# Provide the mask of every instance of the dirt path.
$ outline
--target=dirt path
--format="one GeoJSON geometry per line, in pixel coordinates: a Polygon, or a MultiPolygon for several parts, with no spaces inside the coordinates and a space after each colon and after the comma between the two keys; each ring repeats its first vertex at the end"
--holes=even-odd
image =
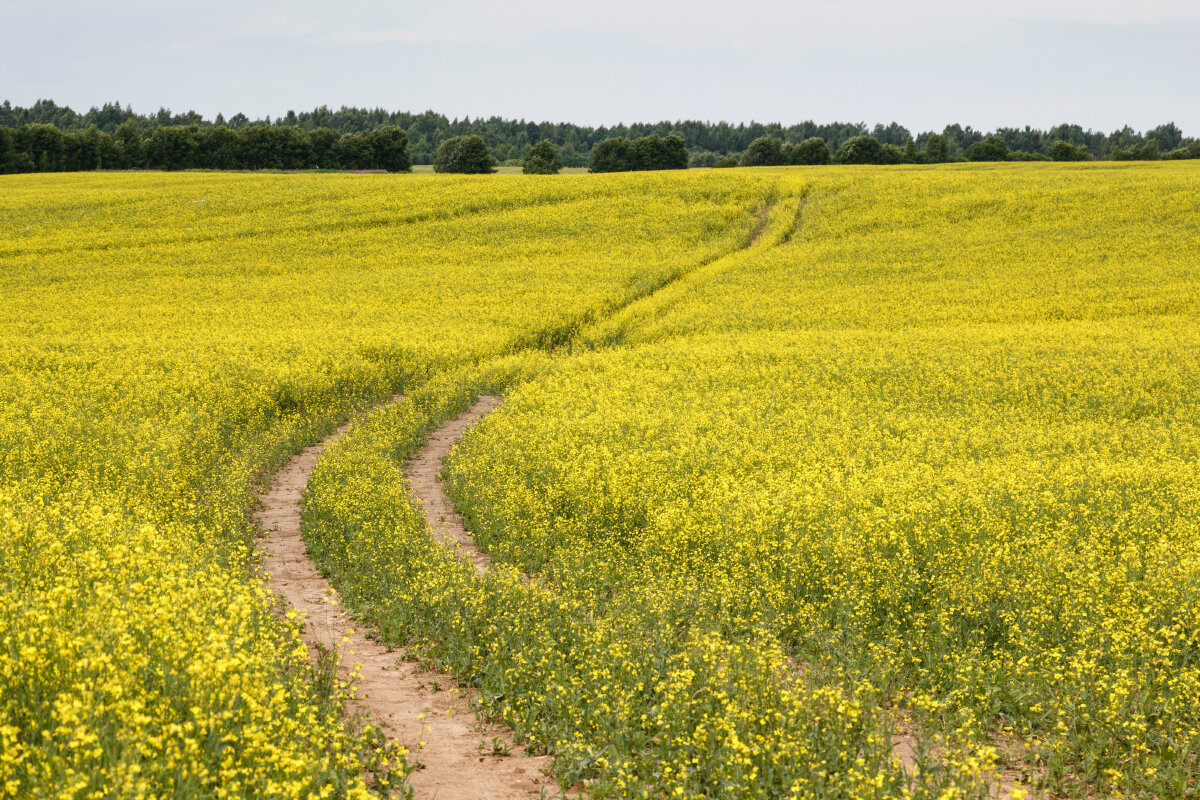
{"type": "Polygon", "coordinates": [[[461,517],[455,513],[438,477],[447,453],[460,436],[481,418],[500,406],[502,399],[494,396],[480,396],[470,409],[439,428],[429,439],[426,445],[408,465],[406,471],[411,489],[423,507],[427,524],[438,540],[452,549],[456,549],[460,557],[472,563],[481,575],[491,563],[489,556],[476,548],[473,538],[465,528],[461,517]]]}
{"type": "MultiPolygon", "coordinates": [[[[448,677],[427,672],[404,660],[402,651],[389,649],[366,638],[339,605],[336,593],[310,560],[300,533],[300,495],[322,450],[350,428],[350,422],[322,442],[304,450],[278,472],[254,517],[268,534],[259,546],[272,589],[305,618],[304,636],[310,651],[341,646],[341,674],[349,678],[358,664],[357,701],[396,740],[410,751],[409,759],[423,765],[409,776],[416,798],[435,798],[439,800],[522,799],[538,796],[544,786],[554,786],[540,771],[548,765],[546,757],[526,757],[505,728],[480,723],[468,706],[471,691],[458,689],[448,677]],[[509,756],[492,754],[508,749],[509,756]]],[[[434,479],[446,452],[460,433],[485,412],[478,402],[469,412],[436,433],[414,463],[428,464],[438,495],[442,488],[434,479]]],[[[448,505],[440,515],[457,522],[457,529],[470,540],[448,505]]],[[[499,399],[489,397],[487,411],[499,406],[499,399]]]]}

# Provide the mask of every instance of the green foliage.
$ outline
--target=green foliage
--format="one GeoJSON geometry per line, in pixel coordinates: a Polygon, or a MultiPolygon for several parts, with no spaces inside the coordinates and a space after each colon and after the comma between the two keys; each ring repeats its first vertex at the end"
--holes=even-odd
{"type": "Polygon", "coordinates": [[[309,133],[297,126],[256,124],[231,126],[163,125],[141,130],[136,119],[127,119],[110,134],[93,125],[82,131],[63,132],[51,125],[37,123],[25,126],[20,132],[0,126],[5,150],[0,155],[0,172],[39,171],[80,171],[102,169],[146,168],[168,170],[195,169],[242,170],[270,169],[295,170],[322,168],[385,169],[391,173],[411,170],[406,131],[392,126],[343,135],[324,127],[309,133]]]}
{"type": "Polygon", "coordinates": [[[712,166],[715,168],[727,168],[739,166],[739,159],[733,155],[727,155],[715,160],[712,166]]]}
{"type": "Polygon", "coordinates": [[[334,150],[336,159],[343,169],[371,169],[374,162],[374,151],[372,138],[367,131],[343,135],[339,140],[334,150]]]}
{"type": "Polygon", "coordinates": [[[15,173],[31,172],[35,170],[36,166],[28,154],[22,151],[19,146],[17,133],[9,128],[0,128],[0,173],[10,174],[15,173]]]}
{"type": "Polygon", "coordinates": [[[1073,145],[1065,141],[1060,140],[1053,143],[1046,153],[1052,161],[1090,161],[1092,157],[1086,145],[1073,145]]]}
{"type": "Polygon", "coordinates": [[[927,163],[942,163],[949,160],[949,147],[946,136],[939,134],[933,134],[928,137],[921,155],[921,160],[927,163]]]}
{"type": "Polygon", "coordinates": [[[1010,151],[1009,156],[1009,161],[1027,162],[1040,161],[1050,161],[1049,157],[1043,153],[1029,153],[1021,151],[1010,151]]]}
{"type": "Polygon", "coordinates": [[[992,135],[967,147],[965,154],[968,160],[980,162],[985,161],[1009,161],[1009,149],[1006,141],[1001,135],[992,135]]]}
{"type": "Polygon", "coordinates": [[[437,157],[434,163],[434,171],[441,173],[484,174],[495,172],[495,161],[482,137],[474,135],[449,138],[439,147],[437,157]]]}
{"type": "Polygon", "coordinates": [[[1168,152],[1180,147],[1183,143],[1183,132],[1173,121],[1156,127],[1146,131],[1144,135],[1147,144],[1152,140],[1156,142],[1162,150],[1168,152]]]}
{"type": "Polygon", "coordinates": [[[144,147],[138,122],[133,119],[129,119],[118,125],[114,133],[114,142],[121,159],[120,168],[139,168],[144,166],[144,147]]]}
{"type": "Polygon", "coordinates": [[[811,137],[799,143],[785,145],[785,154],[790,147],[789,163],[799,165],[822,165],[830,163],[831,155],[829,147],[823,138],[811,137]]]}
{"type": "MultiPolygon", "coordinates": [[[[1134,144],[1124,147],[1116,147],[1110,154],[1110,159],[1116,161],[1128,161],[1157,160],[1161,157],[1157,140],[1151,139],[1140,146],[1134,144]]],[[[1075,160],[1073,159],[1058,159],[1062,160],[1075,160]]]]}
{"type": "Polygon", "coordinates": [[[642,170],[687,169],[689,158],[685,143],[681,137],[672,135],[664,138],[657,134],[653,134],[633,141],[635,169],[642,170]]]}
{"type": "Polygon", "coordinates": [[[870,136],[863,135],[851,138],[842,144],[838,149],[835,159],[838,164],[880,164],[884,158],[883,147],[878,140],[870,136]]]}
{"type": "MultiPolygon", "coordinates": [[[[254,169],[283,169],[292,170],[309,168],[314,163],[311,142],[307,133],[296,127],[255,125],[240,131],[243,168],[254,169]]],[[[366,135],[368,160],[373,163],[374,157],[371,142],[374,136],[366,135]]]]}
{"type": "Polygon", "coordinates": [[[564,166],[559,154],[559,148],[552,142],[548,140],[542,140],[533,146],[525,157],[522,170],[524,174],[557,174],[564,166]]]}
{"type": "Polygon", "coordinates": [[[198,166],[215,169],[228,170],[243,168],[245,164],[245,156],[242,137],[238,131],[226,127],[212,128],[199,140],[196,162],[198,166]]]}
{"type": "Polygon", "coordinates": [[[149,160],[148,148],[153,129],[182,126],[194,130],[196,149],[189,164],[170,168],[231,169],[381,169],[406,172],[413,163],[432,164],[440,144],[459,136],[478,135],[498,162],[521,167],[532,146],[544,141],[556,145],[564,167],[594,166],[596,172],[716,166],[725,155],[744,158],[746,165],[844,163],[939,163],[971,157],[995,161],[1006,146],[1008,160],[1043,160],[1056,140],[1084,147],[1097,158],[1129,160],[1190,158],[1192,141],[1172,122],[1138,133],[1128,126],[1106,134],[1065,123],[1048,130],[1001,127],[989,136],[968,126],[948,125],[940,132],[924,132],[915,136],[896,122],[886,125],[800,123],[796,125],[707,123],[684,121],[591,128],[564,123],[539,123],[491,118],[451,120],[432,111],[419,114],[350,108],[289,113],[278,119],[252,120],[240,112],[227,119],[219,113],[211,124],[194,112],[174,114],[164,108],[154,115],[139,115],[114,103],[80,114],[46,100],[26,109],[0,102],[0,126],[15,131],[29,124],[54,124],[64,135],[62,154],[28,152],[20,144],[0,169],[68,170],[156,167],[149,160]],[[857,141],[845,151],[850,161],[822,158],[821,140],[827,152],[839,151],[850,139],[873,138],[880,147],[857,141]],[[777,140],[783,161],[766,140],[777,140]],[[624,139],[631,149],[604,143],[624,139]],[[80,139],[94,125],[97,138],[80,139]],[[271,137],[284,129],[290,131],[278,141],[271,137]],[[295,131],[308,134],[307,146],[295,131]],[[110,145],[99,133],[113,136],[110,145]]]}
{"type": "Polygon", "coordinates": [[[774,137],[764,136],[754,140],[744,152],[741,159],[741,166],[777,166],[786,164],[790,161],[785,153],[782,140],[774,137]]]}
{"type": "Polygon", "coordinates": [[[639,171],[670,169],[686,169],[688,165],[688,153],[683,139],[678,136],[661,137],[654,134],[633,141],[620,137],[609,138],[594,146],[589,161],[589,172],[602,172],[639,171]]]}
{"type": "Polygon", "coordinates": [[[408,139],[405,131],[395,126],[388,126],[372,131],[375,168],[385,169],[389,172],[411,172],[411,161],[408,151],[408,139]]]}
{"type": "Polygon", "coordinates": [[[589,160],[589,171],[594,173],[628,171],[633,171],[636,161],[632,142],[625,138],[610,138],[599,143],[592,150],[589,160]]]}
{"type": "Polygon", "coordinates": [[[906,163],[910,163],[907,159],[904,149],[894,144],[881,144],[880,154],[880,158],[877,163],[888,165],[906,163]]]}
{"type": "Polygon", "coordinates": [[[1172,160],[1189,159],[1200,159],[1200,140],[1195,140],[1188,145],[1174,149],[1165,154],[1163,158],[1172,160]]]}
{"type": "Polygon", "coordinates": [[[318,128],[310,132],[309,136],[313,152],[314,165],[321,169],[335,169],[341,166],[337,154],[337,149],[341,134],[329,128],[318,128]]]}
{"type": "MultiPolygon", "coordinates": [[[[441,143],[454,136],[480,135],[497,160],[519,163],[532,145],[547,139],[560,147],[560,156],[565,166],[587,167],[591,150],[606,138],[679,137],[700,166],[710,166],[721,154],[742,154],[754,140],[766,136],[790,143],[821,137],[833,152],[850,138],[869,134],[883,145],[902,147],[912,137],[919,152],[925,150],[931,137],[943,137],[947,152],[918,158],[922,164],[958,160],[969,146],[982,141],[987,134],[967,126],[950,124],[940,132],[925,132],[915,135],[897,122],[869,127],[861,123],[817,123],[809,121],[787,126],[776,123],[731,124],[727,122],[669,121],[600,127],[488,117],[452,119],[432,111],[417,113],[348,107],[333,110],[323,106],[310,111],[290,112],[277,119],[252,120],[240,112],[227,119],[219,113],[211,123],[195,112],[175,114],[164,108],[151,115],[135,114],[131,109],[112,102],[80,114],[46,99],[26,108],[0,102],[0,125],[16,129],[32,123],[52,124],[64,132],[81,132],[95,124],[101,132],[115,134],[117,128],[130,121],[136,130],[175,125],[196,125],[201,132],[214,127],[227,127],[237,131],[257,124],[298,127],[311,134],[321,127],[343,135],[394,126],[407,132],[410,163],[431,164],[441,143]]],[[[1096,157],[1108,157],[1116,148],[1140,147],[1154,138],[1163,154],[1186,149],[1192,142],[1175,123],[1165,123],[1140,134],[1128,126],[1109,133],[1084,129],[1080,125],[1065,124],[1049,129],[999,127],[994,133],[1005,139],[1010,152],[1045,153],[1057,139],[1087,146],[1096,157]]],[[[315,156],[321,168],[334,167],[328,149],[315,156]]],[[[134,162],[123,166],[145,166],[134,162]]]]}
{"type": "Polygon", "coordinates": [[[182,126],[157,127],[151,131],[146,142],[146,152],[147,166],[155,169],[170,170],[184,169],[193,166],[194,155],[197,149],[197,128],[182,126]]]}
{"type": "Polygon", "coordinates": [[[20,148],[36,166],[38,172],[61,171],[64,146],[64,138],[59,129],[52,125],[44,124],[33,124],[23,127],[18,137],[20,148]]]}

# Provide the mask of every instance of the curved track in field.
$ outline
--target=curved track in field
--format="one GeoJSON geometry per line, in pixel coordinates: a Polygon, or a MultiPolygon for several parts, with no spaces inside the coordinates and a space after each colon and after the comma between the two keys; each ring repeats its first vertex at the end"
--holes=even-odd
{"type": "Polygon", "coordinates": [[[480,419],[500,406],[503,399],[493,396],[480,396],[471,408],[444,425],[432,434],[426,444],[408,464],[405,471],[412,492],[420,500],[428,526],[438,541],[456,551],[459,556],[473,564],[478,574],[484,573],[490,564],[490,557],[479,550],[445,493],[438,477],[447,454],[459,437],[480,419]]]}
{"type": "MultiPolygon", "coordinates": [[[[366,638],[337,602],[337,593],[309,559],[301,534],[301,495],[321,451],[348,431],[352,421],[318,444],[305,449],[276,474],[254,517],[268,534],[260,544],[263,566],[272,589],[303,616],[303,636],[312,656],[322,650],[341,648],[340,675],[355,681],[358,707],[383,726],[390,737],[409,750],[408,760],[422,765],[408,777],[416,797],[443,800],[475,800],[486,797],[506,800],[538,796],[550,782],[541,774],[548,761],[547,757],[527,757],[505,728],[479,722],[469,707],[469,690],[458,689],[451,678],[428,672],[403,659],[403,651],[390,649],[366,638]],[[496,753],[510,750],[508,757],[496,753]]],[[[407,474],[438,540],[459,547],[459,553],[483,572],[489,560],[479,552],[443,493],[436,476],[453,442],[479,418],[499,406],[499,398],[484,397],[467,412],[439,429],[415,458],[407,474]]]]}

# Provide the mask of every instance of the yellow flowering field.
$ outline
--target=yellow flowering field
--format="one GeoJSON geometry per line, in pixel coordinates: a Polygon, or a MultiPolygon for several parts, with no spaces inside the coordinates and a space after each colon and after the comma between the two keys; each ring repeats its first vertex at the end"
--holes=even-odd
{"type": "Polygon", "coordinates": [[[281,797],[360,796],[403,784],[404,763],[368,722],[342,718],[345,688],[309,665],[295,626],[281,617],[255,569],[247,511],[256,477],[366,403],[419,384],[440,369],[560,340],[571,331],[684,271],[745,243],[769,180],[694,180],[452,179],[430,176],[102,175],[6,176],[0,184],[0,663],[0,795],[15,797],[281,797]]]}
{"type": "Polygon", "coordinates": [[[480,708],[555,757],[556,778],[595,797],[985,797],[997,790],[1174,798],[1198,791],[1200,669],[1198,436],[1200,181],[1194,165],[1175,163],[765,169],[571,176],[121,174],[13,176],[0,181],[0,642],[0,793],[15,796],[362,796],[404,789],[405,762],[368,721],[345,716],[347,688],[307,661],[300,638],[256,574],[247,510],[258,478],[347,416],[401,389],[410,399],[367,416],[317,463],[304,501],[309,549],[363,623],[480,689],[480,708]],[[486,391],[507,397],[451,454],[446,483],[494,565],[482,578],[429,538],[400,470],[428,432],[486,391]],[[917,756],[911,769],[892,747],[901,734],[917,756]]]}
{"type": "MultiPolygon", "coordinates": [[[[1194,168],[830,170],[813,178],[795,231],[786,242],[647,298],[582,333],[583,342],[622,342],[565,360],[512,390],[503,410],[481,423],[456,452],[449,481],[491,555],[535,574],[584,607],[626,616],[625,602],[652,603],[670,624],[704,629],[734,648],[771,642],[791,660],[789,686],[833,686],[875,708],[882,723],[917,735],[925,771],[947,765],[990,781],[988,763],[1051,791],[1180,798],[1196,791],[1200,745],[1200,597],[1200,316],[1200,185],[1194,168]]],[[[774,722],[770,742],[794,734],[787,722],[774,722]]]]}

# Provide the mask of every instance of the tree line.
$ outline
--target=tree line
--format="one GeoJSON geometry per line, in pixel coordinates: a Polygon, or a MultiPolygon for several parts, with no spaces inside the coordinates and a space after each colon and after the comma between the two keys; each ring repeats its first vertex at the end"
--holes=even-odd
{"type": "Polygon", "coordinates": [[[17,129],[0,127],[0,172],[44,172],[113,169],[162,169],[279,170],[328,169],[407,171],[412,168],[404,129],[391,126],[345,134],[323,127],[310,132],[296,126],[252,125],[238,129],[225,126],[169,125],[142,129],[135,120],[126,120],[110,134],[94,124],[82,131],[63,131],[51,124],[31,123],[17,129]]]}
{"type": "Polygon", "coordinates": [[[1053,160],[1200,158],[1200,144],[1170,122],[1140,133],[1128,127],[1106,134],[1064,124],[1048,130],[1007,128],[988,133],[957,125],[915,135],[897,122],[868,129],[863,123],[738,124],[685,121],[594,127],[499,118],[451,120],[430,110],[421,114],[344,107],[335,112],[325,107],[252,121],[243,114],[206,120],[193,111],[176,115],[166,109],[143,116],[112,102],[80,114],[46,99],[26,108],[0,103],[0,172],[144,168],[163,169],[407,169],[409,165],[435,163],[443,144],[473,136],[481,142],[493,164],[524,165],[539,144],[544,149],[533,157],[539,171],[549,171],[545,148],[554,148],[553,164],[601,171],[744,165],[841,163],[935,163],[960,160],[1053,160]]]}
{"type": "MultiPolygon", "coordinates": [[[[752,142],[739,159],[728,155],[706,166],[772,166],[810,164],[926,164],[956,161],[1089,161],[1095,158],[1086,144],[1074,144],[1060,139],[1049,144],[1042,153],[1011,150],[1002,135],[994,134],[980,139],[956,154],[948,137],[942,134],[933,134],[923,138],[921,146],[911,136],[900,146],[880,142],[875,136],[863,135],[846,140],[833,153],[823,139],[811,138],[799,143],[787,142],[774,137],[761,137],[752,142]]],[[[1200,140],[1191,140],[1163,154],[1156,140],[1152,138],[1140,145],[1133,144],[1112,150],[1107,157],[1114,160],[1200,159],[1200,140]]]]}
{"type": "Polygon", "coordinates": [[[990,132],[954,124],[939,131],[914,132],[900,124],[828,123],[803,122],[796,124],[706,122],[691,120],[608,126],[591,126],[490,117],[452,119],[432,111],[417,113],[348,107],[332,110],[324,105],[310,111],[290,111],[276,118],[251,119],[241,112],[228,118],[219,114],[210,121],[193,111],[178,114],[164,108],[146,116],[113,101],[80,113],[45,99],[23,109],[6,101],[0,105],[0,127],[19,128],[31,123],[52,124],[64,132],[87,130],[92,125],[112,135],[121,124],[134,120],[139,131],[168,126],[226,127],[237,130],[253,126],[298,127],[309,133],[322,128],[348,134],[395,126],[408,134],[408,151],[413,164],[433,164],[442,141],[464,135],[479,135],[499,164],[520,165],[536,143],[547,140],[556,146],[565,167],[587,167],[592,149],[607,138],[681,137],[694,166],[710,166],[721,158],[740,157],[754,140],[765,136],[796,144],[812,138],[823,139],[833,154],[849,139],[867,134],[882,144],[903,148],[911,137],[918,151],[923,150],[930,136],[944,136],[950,161],[965,158],[967,149],[993,135],[1002,137],[1010,152],[1049,155],[1049,149],[1058,141],[1085,147],[1094,159],[1126,157],[1132,148],[1143,148],[1153,139],[1160,155],[1185,148],[1194,141],[1172,122],[1140,132],[1128,126],[1106,133],[1067,123],[1046,130],[1030,127],[1002,127],[990,132]]]}

